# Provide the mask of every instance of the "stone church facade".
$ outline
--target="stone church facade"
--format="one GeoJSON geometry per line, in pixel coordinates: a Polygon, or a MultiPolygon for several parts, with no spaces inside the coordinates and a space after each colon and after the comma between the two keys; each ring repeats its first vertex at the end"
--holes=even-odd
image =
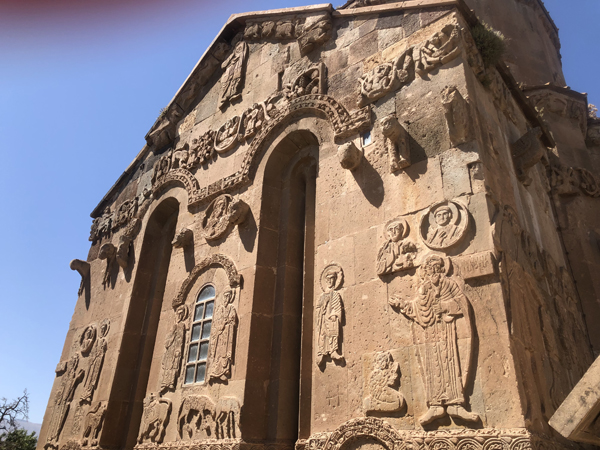
{"type": "Polygon", "coordinates": [[[337,9],[328,4],[232,16],[146,136],[147,144],[92,213],[91,247],[87,260],[74,260],[70,267],[81,274],[81,287],[40,435],[38,449],[335,450],[519,450],[579,447],[549,426],[550,419],[590,367],[599,351],[600,243],[600,120],[588,118],[587,97],[564,86],[557,29],[540,0],[426,0],[397,2],[354,0],[337,9]],[[480,19],[505,33],[507,48],[502,60],[491,63],[474,30],[483,30],[480,19]]]}

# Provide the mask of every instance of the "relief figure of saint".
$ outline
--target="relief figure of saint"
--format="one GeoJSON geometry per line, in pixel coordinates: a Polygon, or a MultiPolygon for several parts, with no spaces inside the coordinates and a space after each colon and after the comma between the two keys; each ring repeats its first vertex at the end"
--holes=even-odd
{"type": "Polygon", "coordinates": [[[477,421],[480,416],[465,409],[464,385],[470,362],[470,348],[465,355],[459,355],[456,321],[464,317],[469,325],[469,333],[472,332],[469,320],[469,303],[458,283],[446,275],[448,263],[441,256],[433,255],[427,258],[420,268],[420,281],[416,297],[411,300],[405,300],[396,295],[389,299],[389,303],[412,322],[413,335],[425,388],[428,411],[418,419],[423,426],[447,414],[468,421],[477,421]],[[461,358],[464,362],[461,368],[461,358]]]}
{"type": "Polygon", "coordinates": [[[176,309],[176,322],[167,336],[165,340],[165,351],[162,362],[162,370],[160,384],[160,392],[163,393],[169,390],[175,389],[180,370],[183,352],[183,348],[187,326],[185,322],[188,311],[186,307],[182,305],[176,309]]]}
{"type": "Polygon", "coordinates": [[[455,240],[460,230],[453,222],[453,212],[449,206],[441,206],[434,213],[435,224],[431,227],[427,236],[427,243],[436,247],[442,247],[446,246],[448,242],[455,240]]]}
{"type": "Polygon", "coordinates": [[[222,297],[222,301],[217,307],[215,314],[215,319],[211,335],[210,350],[210,355],[209,382],[214,379],[219,379],[224,381],[231,376],[231,370],[235,332],[238,320],[237,312],[233,304],[235,297],[235,291],[229,290],[223,293],[222,297]]]}
{"type": "Polygon", "coordinates": [[[377,261],[377,274],[381,275],[409,269],[415,267],[415,259],[417,252],[416,246],[413,242],[404,240],[408,235],[409,232],[408,225],[404,219],[396,220],[389,223],[386,228],[388,239],[379,250],[377,261]]]}
{"type": "Polygon", "coordinates": [[[321,284],[323,291],[316,305],[316,327],[318,339],[318,346],[316,362],[319,366],[327,356],[336,361],[342,361],[343,357],[340,353],[340,344],[341,324],[343,311],[341,295],[337,291],[341,285],[343,274],[341,268],[337,265],[330,265],[324,271],[321,278],[321,284]]]}
{"type": "Polygon", "coordinates": [[[241,95],[243,76],[244,78],[245,63],[248,52],[248,46],[246,42],[241,41],[236,45],[232,54],[223,62],[222,67],[225,70],[222,76],[221,93],[219,103],[219,107],[222,108],[228,103],[240,97],[241,95]]]}

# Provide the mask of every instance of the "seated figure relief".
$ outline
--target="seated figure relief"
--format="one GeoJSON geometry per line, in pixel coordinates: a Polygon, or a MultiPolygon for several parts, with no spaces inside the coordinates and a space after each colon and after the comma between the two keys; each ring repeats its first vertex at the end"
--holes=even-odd
{"type": "Polygon", "coordinates": [[[386,227],[387,240],[382,246],[379,251],[377,259],[377,274],[382,275],[409,269],[415,267],[418,249],[414,242],[406,239],[410,231],[409,226],[405,219],[400,218],[389,222],[386,227]]]}
{"type": "Polygon", "coordinates": [[[235,225],[243,222],[249,209],[247,204],[240,200],[234,201],[230,195],[225,194],[218,197],[210,203],[205,212],[201,222],[202,232],[203,237],[208,241],[218,239],[226,235],[229,230],[235,225]]]}

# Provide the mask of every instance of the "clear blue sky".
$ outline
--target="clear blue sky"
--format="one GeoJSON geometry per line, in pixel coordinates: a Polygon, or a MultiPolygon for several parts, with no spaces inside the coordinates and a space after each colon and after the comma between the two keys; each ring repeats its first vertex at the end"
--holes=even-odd
{"type": "MultiPolygon", "coordinates": [[[[29,389],[31,402],[30,421],[41,423],[77,295],[79,275],[68,268],[69,260],[76,258],[85,259],[89,249],[90,212],[144,145],[144,137],[163,107],[168,103],[231,13],[315,4],[314,0],[218,0],[104,0],[95,2],[68,0],[5,0],[0,2],[0,189],[3,207],[0,226],[0,397],[14,398],[25,388],[29,389]]],[[[600,55],[597,48],[600,7],[598,0],[579,0],[576,4],[563,0],[545,0],[561,32],[563,61],[567,82],[573,89],[590,93],[590,102],[600,105],[600,55]]]]}

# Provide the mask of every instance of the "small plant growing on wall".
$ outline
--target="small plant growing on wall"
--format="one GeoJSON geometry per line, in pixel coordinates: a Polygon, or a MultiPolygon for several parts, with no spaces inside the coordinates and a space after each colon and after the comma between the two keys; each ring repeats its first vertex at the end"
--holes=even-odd
{"type": "Polygon", "coordinates": [[[482,57],[485,68],[494,67],[499,62],[503,55],[506,47],[504,35],[484,22],[479,23],[472,30],[472,34],[476,45],[482,57]]]}

